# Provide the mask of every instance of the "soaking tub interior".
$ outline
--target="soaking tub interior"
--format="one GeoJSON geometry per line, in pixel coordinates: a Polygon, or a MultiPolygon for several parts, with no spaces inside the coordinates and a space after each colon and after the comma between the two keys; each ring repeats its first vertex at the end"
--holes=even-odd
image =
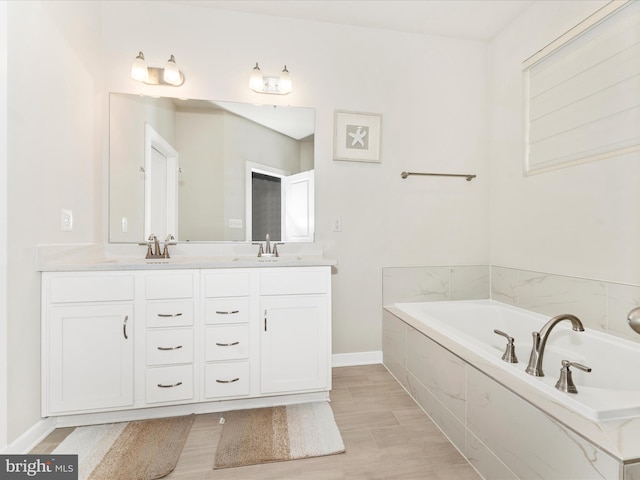
{"type": "Polygon", "coordinates": [[[599,421],[640,416],[640,375],[634,374],[633,367],[640,364],[640,345],[589,329],[582,332],[573,331],[569,322],[563,321],[556,325],[549,335],[544,355],[543,369],[545,376],[535,377],[525,372],[532,346],[532,332],[540,330],[550,317],[534,313],[492,300],[426,302],[418,303],[396,303],[395,307],[426,326],[440,332],[463,347],[505,370],[586,418],[599,421]],[[555,384],[559,377],[562,359],[592,367],[592,371],[588,373],[575,368],[571,369],[578,393],[568,393],[557,390],[555,384]],[[493,329],[499,329],[515,339],[515,347],[518,364],[507,363],[501,359],[507,344],[505,337],[495,334],[493,329]]]}
{"type": "Polygon", "coordinates": [[[542,315],[492,300],[463,300],[414,303],[397,303],[383,307],[383,363],[446,436],[484,478],[513,480],[527,478],[574,480],[599,479],[640,480],[640,375],[634,374],[633,368],[640,360],[640,344],[588,329],[582,332],[572,331],[570,321],[561,321],[550,332],[544,354],[543,368],[545,376],[535,377],[526,373],[533,341],[532,332],[538,332],[554,315],[542,315]],[[593,368],[590,374],[571,368],[578,394],[568,393],[555,389],[563,359],[593,368]],[[494,333],[497,328],[514,338],[518,364],[502,361],[508,339],[494,333]]]}

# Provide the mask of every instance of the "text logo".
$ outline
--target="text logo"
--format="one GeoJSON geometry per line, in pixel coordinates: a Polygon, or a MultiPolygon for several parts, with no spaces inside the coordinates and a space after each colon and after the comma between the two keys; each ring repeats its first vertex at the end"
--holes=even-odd
{"type": "Polygon", "coordinates": [[[0,479],[3,480],[78,480],[78,455],[0,455],[0,479]]]}

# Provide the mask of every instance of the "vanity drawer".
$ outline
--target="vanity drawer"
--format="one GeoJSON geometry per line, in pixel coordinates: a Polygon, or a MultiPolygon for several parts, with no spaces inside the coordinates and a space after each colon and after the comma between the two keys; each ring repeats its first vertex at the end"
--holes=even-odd
{"type": "Polygon", "coordinates": [[[147,365],[161,365],[187,363],[193,362],[194,354],[193,343],[193,329],[188,328],[182,329],[156,330],[147,331],[146,340],[146,357],[147,365]]]}
{"type": "Polygon", "coordinates": [[[50,303],[70,303],[87,302],[110,301],[130,301],[134,299],[134,275],[129,274],[107,275],[77,275],[55,276],[50,277],[48,290],[50,303]]]}
{"type": "Polygon", "coordinates": [[[222,297],[245,296],[250,294],[250,273],[247,271],[217,271],[215,272],[207,272],[204,277],[205,287],[205,297],[222,297]]]}
{"type": "Polygon", "coordinates": [[[192,298],[194,293],[194,273],[170,273],[168,274],[147,274],[145,277],[145,294],[147,299],[167,299],[192,298]]]}
{"type": "Polygon", "coordinates": [[[146,402],[150,403],[167,402],[193,399],[193,367],[190,365],[177,366],[156,368],[150,368],[146,370],[146,402]]]}
{"type": "Polygon", "coordinates": [[[205,360],[210,361],[231,360],[249,358],[249,326],[241,325],[243,326],[231,326],[207,327],[205,334],[205,360]]]}
{"type": "Polygon", "coordinates": [[[207,300],[205,304],[205,324],[223,324],[248,323],[249,319],[249,297],[232,297],[207,300]]]}
{"type": "Polygon", "coordinates": [[[192,301],[171,301],[169,302],[151,302],[146,304],[146,323],[147,327],[159,327],[188,326],[193,325],[194,321],[194,306],[192,301]]]}
{"type": "Polygon", "coordinates": [[[205,365],[205,398],[214,398],[238,396],[245,396],[250,393],[249,372],[249,362],[233,362],[229,363],[209,364],[205,365]]]}
{"type": "Polygon", "coordinates": [[[285,268],[263,269],[260,274],[260,291],[261,295],[276,295],[283,294],[287,295],[304,294],[324,294],[329,292],[330,288],[330,272],[329,267],[325,268],[307,268],[297,267],[295,268],[285,268]]]}

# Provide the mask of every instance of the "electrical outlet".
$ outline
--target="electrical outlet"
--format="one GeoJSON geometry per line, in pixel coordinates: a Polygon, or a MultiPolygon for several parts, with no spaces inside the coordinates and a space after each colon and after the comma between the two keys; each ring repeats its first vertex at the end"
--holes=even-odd
{"type": "Polygon", "coordinates": [[[122,232],[124,233],[128,232],[128,218],[126,217],[122,217],[122,232]]]}
{"type": "Polygon", "coordinates": [[[341,217],[336,217],[333,219],[332,226],[332,231],[335,232],[342,232],[342,221],[341,217]]]}
{"type": "Polygon", "coordinates": [[[73,229],[73,215],[72,210],[68,209],[61,209],[61,230],[64,231],[72,231],[73,229]]]}

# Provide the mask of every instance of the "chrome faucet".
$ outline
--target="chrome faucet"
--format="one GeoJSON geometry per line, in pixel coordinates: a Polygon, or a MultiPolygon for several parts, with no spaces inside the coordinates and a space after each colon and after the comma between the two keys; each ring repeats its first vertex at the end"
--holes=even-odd
{"type": "Polygon", "coordinates": [[[170,258],[168,246],[177,244],[173,235],[169,234],[165,240],[164,245],[162,252],[161,249],[159,240],[155,234],[151,234],[146,242],[139,243],[139,245],[147,246],[147,252],[145,258],[147,259],[166,258],[170,258]]]}
{"type": "Polygon", "coordinates": [[[264,249],[262,243],[258,242],[251,243],[259,246],[258,257],[262,257],[264,255],[268,256],[272,256],[278,257],[279,255],[277,249],[277,245],[283,245],[283,243],[277,243],[277,242],[273,244],[273,250],[272,252],[270,236],[268,233],[266,235],[264,249]]]}
{"type": "Polygon", "coordinates": [[[270,237],[269,233],[266,234],[265,245],[265,249],[264,254],[270,255],[272,253],[271,250],[270,237]]]}
{"type": "Polygon", "coordinates": [[[534,376],[541,377],[545,375],[542,368],[544,352],[547,340],[552,329],[560,322],[564,320],[571,321],[573,331],[584,331],[583,325],[579,318],[570,314],[561,314],[552,318],[541,328],[540,332],[532,332],[533,340],[533,344],[528,365],[525,372],[534,376]]]}
{"type": "Polygon", "coordinates": [[[158,239],[156,235],[154,235],[148,240],[153,240],[154,246],[153,256],[156,257],[160,255],[160,244],[158,239]]]}

